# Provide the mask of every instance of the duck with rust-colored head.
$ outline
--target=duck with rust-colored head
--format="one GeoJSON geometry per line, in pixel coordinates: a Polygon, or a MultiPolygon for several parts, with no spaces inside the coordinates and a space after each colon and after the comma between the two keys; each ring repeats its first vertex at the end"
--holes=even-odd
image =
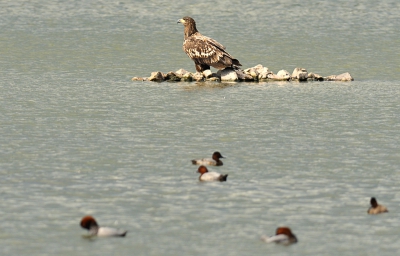
{"type": "Polygon", "coordinates": [[[203,165],[198,168],[197,172],[201,174],[199,178],[200,181],[218,181],[222,182],[227,180],[228,173],[224,175],[216,172],[209,172],[207,168],[203,165]]]}
{"type": "Polygon", "coordinates": [[[276,234],[273,236],[269,237],[265,236],[261,237],[261,240],[265,241],[263,242],[271,243],[273,242],[278,244],[289,245],[298,242],[297,237],[291,232],[290,228],[286,227],[278,227],[276,230],[276,234]]]}
{"type": "Polygon", "coordinates": [[[127,230],[121,230],[113,228],[105,227],[100,227],[92,216],[86,216],[84,217],[83,217],[80,223],[81,227],[88,230],[90,235],[93,236],[104,236],[102,237],[111,236],[123,237],[127,234],[127,230]]]}

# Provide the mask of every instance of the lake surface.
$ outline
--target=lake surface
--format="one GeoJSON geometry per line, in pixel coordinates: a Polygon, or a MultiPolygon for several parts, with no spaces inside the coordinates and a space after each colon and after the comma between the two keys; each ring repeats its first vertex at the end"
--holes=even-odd
{"type": "Polygon", "coordinates": [[[0,194],[0,255],[373,255],[395,255],[400,252],[400,188],[400,86],[399,25],[400,1],[374,1],[203,1],[195,4],[186,0],[172,4],[168,1],[6,1],[0,2],[0,194]],[[261,64],[276,72],[301,67],[324,76],[350,72],[355,82],[188,83],[171,83],[131,82],[132,76],[148,76],[154,71],[166,72],[182,68],[195,72],[193,62],[182,52],[183,26],[175,22],[184,16],[193,16],[200,32],[221,42],[246,68],[261,64]],[[227,183],[200,183],[191,159],[210,156],[215,150],[225,155],[224,166],[208,169],[229,174],[227,183]],[[79,225],[80,219],[87,214],[93,215],[100,225],[128,229],[128,236],[122,239],[87,239],[79,225]],[[287,247],[260,242],[260,235],[272,235],[278,226],[289,226],[300,241],[295,245],[287,247]],[[389,213],[375,216],[366,214],[372,196],[389,209],[389,213]]]}

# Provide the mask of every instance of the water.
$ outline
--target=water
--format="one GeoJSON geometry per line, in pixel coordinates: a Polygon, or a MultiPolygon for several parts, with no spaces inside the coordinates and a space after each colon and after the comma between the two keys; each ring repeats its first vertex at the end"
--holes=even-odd
{"type": "Polygon", "coordinates": [[[399,161],[400,93],[397,77],[399,71],[398,1],[319,1],[221,2],[204,1],[194,4],[189,1],[171,4],[167,1],[120,2],[96,1],[36,1],[1,1],[0,6],[0,146],[0,191],[2,198],[0,206],[0,246],[2,255],[240,255],[392,255],[399,252],[399,161]],[[350,83],[239,83],[235,84],[195,83],[150,83],[129,81],[132,76],[148,76],[153,70],[168,71],[183,68],[194,72],[194,65],[181,50],[184,29],[175,20],[187,15],[194,16],[201,32],[218,40],[247,68],[260,63],[276,72],[280,69],[292,70],[300,66],[324,76],[349,71],[356,80],[350,83]],[[190,159],[209,156],[218,149],[226,158],[223,167],[209,169],[229,174],[227,183],[199,183],[196,168],[190,164],[190,159]],[[125,239],[85,239],[78,222],[86,214],[94,215],[100,225],[125,228],[130,232],[125,239]],[[298,244],[288,247],[265,244],[259,240],[259,236],[273,234],[275,227],[289,225],[300,240],[298,244]],[[379,216],[366,215],[371,195],[388,208],[390,213],[379,216]]]}

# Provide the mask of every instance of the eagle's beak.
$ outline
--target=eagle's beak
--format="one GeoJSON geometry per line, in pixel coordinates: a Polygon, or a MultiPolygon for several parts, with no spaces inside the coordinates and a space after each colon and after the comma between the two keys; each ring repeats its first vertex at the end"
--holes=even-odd
{"type": "Polygon", "coordinates": [[[179,19],[177,22],[177,23],[181,23],[184,24],[184,20],[183,19],[179,19]]]}

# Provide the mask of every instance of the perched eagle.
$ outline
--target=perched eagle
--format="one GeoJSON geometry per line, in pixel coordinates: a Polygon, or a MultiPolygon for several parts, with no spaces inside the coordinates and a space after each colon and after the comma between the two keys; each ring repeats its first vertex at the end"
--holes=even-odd
{"type": "Polygon", "coordinates": [[[196,28],[196,24],[194,20],[190,17],[185,17],[177,21],[184,25],[184,36],[183,49],[186,54],[194,61],[196,70],[199,72],[210,69],[210,66],[220,70],[224,69],[227,67],[231,67],[234,65],[238,66],[242,66],[238,60],[233,58],[229,53],[225,51],[225,47],[213,39],[205,36],[200,33],[196,28]]]}

